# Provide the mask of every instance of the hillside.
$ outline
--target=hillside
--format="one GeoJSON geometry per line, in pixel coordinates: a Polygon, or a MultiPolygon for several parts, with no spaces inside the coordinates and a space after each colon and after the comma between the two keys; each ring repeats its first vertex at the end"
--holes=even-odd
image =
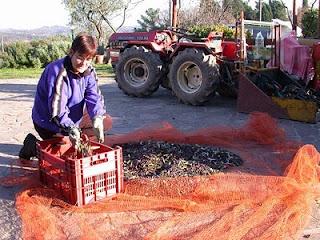
{"type": "Polygon", "coordinates": [[[7,43],[8,42],[10,42],[20,40],[30,41],[31,40],[46,38],[51,36],[64,35],[69,35],[71,34],[71,30],[67,27],[61,26],[53,26],[47,27],[49,26],[44,26],[44,27],[28,30],[7,29],[0,29],[0,41],[3,36],[3,41],[7,43]]]}

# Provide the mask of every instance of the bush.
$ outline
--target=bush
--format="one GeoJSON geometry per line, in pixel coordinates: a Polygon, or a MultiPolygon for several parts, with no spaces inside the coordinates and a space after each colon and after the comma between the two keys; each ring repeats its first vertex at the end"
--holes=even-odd
{"type": "Polygon", "coordinates": [[[208,36],[210,32],[222,32],[224,36],[224,38],[233,38],[235,34],[235,30],[228,27],[229,26],[221,25],[198,25],[191,27],[190,32],[194,33],[197,37],[202,38],[204,38],[208,36]]]}
{"type": "Polygon", "coordinates": [[[15,68],[20,67],[29,67],[29,62],[27,58],[27,54],[30,47],[30,44],[31,43],[19,41],[21,42],[15,42],[9,45],[5,46],[4,51],[8,54],[9,58],[8,57],[9,63],[9,67],[15,68]]]}
{"type": "Polygon", "coordinates": [[[71,42],[66,41],[62,40],[59,41],[48,43],[48,45],[49,61],[45,64],[47,64],[52,61],[56,59],[60,58],[66,55],[68,52],[71,45],[71,42]]]}
{"type": "Polygon", "coordinates": [[[0,53],[0,68],[8,68],[15,64],[15,59],[6,52],[2,52],[4,53],[0,53]]]}
{"type": "Polygon", "coordinates": [[[43,40],[37,40],[29,42],[24,42],[20,41],[11,43],[6,45],[4,49],[5,52],[0,54],[0,68],[30,68],[28,67],[36,68],[40,68],[45,67],[48,63],[64,56],[68,53],[71,43],[68,39],[59,37],[57,38],[50,38],[43,40]]]}
{"type": "Polygon", "coordinates": [[[302,33],[304,36],[305,37],[317,37],[317,32],[318,14],[318,10],[316,9],[309,9],[304,13],[301,21],[302,27],[302,33]]]}
{"type": "Polygon", "coordinates": [[[35,41],[31,42],[31,47],[28,52],[28,57],[31,67],[33,67],[37,68],[45,66],[50,60],[48,45],[45,41],[41,40],[39,41],[35,41]]]}

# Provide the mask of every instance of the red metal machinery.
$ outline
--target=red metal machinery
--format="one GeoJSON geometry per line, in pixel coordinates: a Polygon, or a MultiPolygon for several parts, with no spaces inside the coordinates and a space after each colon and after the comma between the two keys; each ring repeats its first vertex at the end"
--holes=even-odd
{"type": "Polygon", "coordinates": [[[198,38],[185,30],[176,27],[177,23],[177,0],[172,0],[172,28],[166,30],[162,30],[146,32],[122,33],[116,33],[112,34],[109,40],[109,47],[111,62],[115,70],[117,82],[120,89],[129,96],[144,97],[150,95],[157,90],[160,85],[171,90],[181,102],[193,105],[201,105],[206,102],[222,87],[221,94],[229,92],[234,93],[236,87],[231,75],[232,73],[233,63],[238,57],[236,48],[239,47],[234,41],[222,41],[222,34],[216,33],[210,33],[208,37],[204,38],[198,38]]]}
{"type": "MultiPolygon", "coordinates": [[[[276,117],[286,118],[305,121],[314,122],[316,109],[312,106],[311,117],[306,120],[305,118],[300,119],[300,115],[306,115],[294,112],[297,117],[288,112],[287,102],[281,103],[281,99],[275,99],[263,92],[248,76],[263,75],[280,76],[280,26],[274,26],[274,38],[264,43],[272,45],[272,69],[267,69],[262,66],[251,66],[248,61],[246,52],[249,47],[245,37],[243,13],[237,24],[237,32],[235,41],[225,41],[219,33],[211,33],[205,38],[198,38],[185,30],[177,28],[177,0],[172,0],[172,29],[147,32],[117,33],[112,34],[109,40],[109,48],[112,64],[116,73],[116,80],[120,89],[127,95],[138,97],[145,97],[150,95],[158,89],[160,85],[172,91],[181,102],[193,105],[202,105],[211,99],[216,92],[220,95],[236,97],[239,90],[238,105],[238,111],[242,112],[261,111],[267,112],[276,117]],[[255,96],[253,100],[250,96],[255,96]]],[[[272,82],[273,86],[277,88],[278,82],[272,82]]],[[[307,108],[302,103],[301,109],[307,108]]],[[[287,79],[284,84],[291,81],[287,79]]],[[[319,55],[315,54],[316,60],[319,55]]]]}

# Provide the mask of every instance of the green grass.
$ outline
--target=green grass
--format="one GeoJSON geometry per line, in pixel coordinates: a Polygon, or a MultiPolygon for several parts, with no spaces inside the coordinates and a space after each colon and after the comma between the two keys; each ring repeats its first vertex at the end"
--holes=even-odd
{"type": "MultiPolygon", "coordinates": [[[[34,78],[40,78],[41,72],[42,74],[43,69],[30,68],[22,69],[7,68],[4,68],[0,69],[0,79],[15,79],[34,78]]],[[[106,77],[113,77],[114,75],[112,67],[110,64],[100,64],[102,65],[96,65],[94,66],[96,69],[99,78],[106,77]]]]}
{"type": "Polygon", "coordinates": [[[98,76],[98,77],[102,78],[100,77],[113,77],[114,75],[114,74],[111,64],[98,64],[94,65],[94,66],[97,72],[98,76]]]}
{"type": "Polygon", "coordinates": [[[30,68],[22,69],[7,68],[3,68],[1,69],[0,70],[0,79],[13,79],[32,78],[39,78],[43,70],[43,69],[30,68]]]}

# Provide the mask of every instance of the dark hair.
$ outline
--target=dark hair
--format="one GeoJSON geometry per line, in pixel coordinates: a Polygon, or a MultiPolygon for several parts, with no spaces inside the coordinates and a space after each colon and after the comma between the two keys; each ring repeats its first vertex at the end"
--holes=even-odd
{"type": "Polygon", "coordinates": [[[75,39],[73,40],[71,48],[73,51],[78,52],[82,55],[89,55],[93,57],[96,55],[97,47],[97,43],[96,38],[92,36],[85,33],[79,33],[81,34],[77,35],[75,39]]]}

